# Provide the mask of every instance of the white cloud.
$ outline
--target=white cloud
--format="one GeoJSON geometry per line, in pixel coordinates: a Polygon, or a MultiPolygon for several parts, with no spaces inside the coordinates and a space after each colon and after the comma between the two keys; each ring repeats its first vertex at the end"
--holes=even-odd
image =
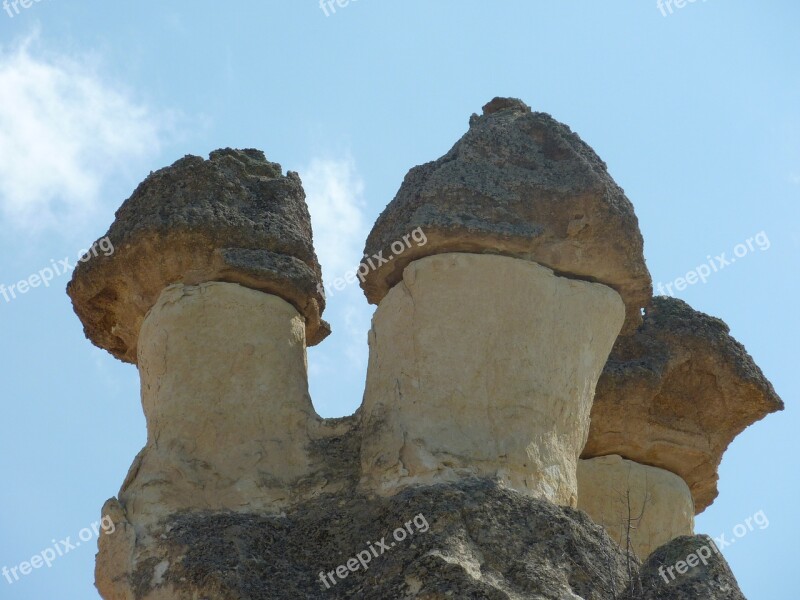
{"type": "Polygon", "coordinates": [[[337,279],[344,279],[346,273],[355,271],[363,257],[363,248],[369,228],[365,215],[364,184],[351,157],[337,159],[317,158],[300,171],[311,215],[315,249],[322,267],[324,282],[329,293],[324,317],[331,322],[333,335],[323,343],[311,371],[314,376],[330,375],[341,368],[340,357],[346,357],[352,369],[365,370],[367,359],[367,334],[371,312],[358,283],[350,283],[343,289],[334,289],[331,284],[337,279]]]}
{"type": "Polygon", "coordinates": [[[150,157],[158,152],[166,120],[99,75],[90,60],[51,56],[42,49],[36,33],[12,47],[0,48],[0,216],[13,226],[34,232],[65,227],[87,220],[99,205],[104,183],[112,180],[133,161],[150,157]]]}
{"type": "Polygon", "coordinates": [[[328,285],[332,279],[344,276],[346,272],[354,269],[360,263],[367,232],[364,210],[364,184],[357,172],[354,160],[348,157],[343,159],[315,159],[300,173],[306,193],[313,228],[315,249],[323,269],[323,274],[328,285]]]}

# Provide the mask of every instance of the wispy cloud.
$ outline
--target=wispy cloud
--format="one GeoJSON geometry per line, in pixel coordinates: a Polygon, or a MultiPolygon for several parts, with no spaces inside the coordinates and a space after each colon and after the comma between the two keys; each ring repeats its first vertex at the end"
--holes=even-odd
{"type": "Polygon", "coordinates": [[[316,158],[304,169],[300,173],[306,193],[313,226],[315,247],[326,278],[337,277],[352,269],[360,263],[367,231],[365,218],[364,183],[357,171],[355,162],[351,156],[340,159],[316,158]]]}
{"type": "MultiPolygon", "coordinates": [[[[310,164],[300,172],[306,194],[313,227],[315,248],[322,267],[324,280],[328,284],[355,269],[362,260],[368,225],[365,213],[364,184],[352,157],[339,158],[320,158],[312,160],[310,164]]],[[[320,374],[324,371],[334,371],[341,368],[341,364],[334,364],[334,356],[345,356],[352,367],[365,370],[367,357],[367,332],[369,328],[370,311],[358,284],[350,284],[342,292],[337,291],[327,304],[325,318],[331,322],[334,336],[322,346],[341,350],[334,355],[324,358],[323,363],[312,368],[312,373],[320,374]]]]}
{"type": "Polygon", "coordinates": [[[158,153],[168,122],[166,114],[158,114],[100,75],[92,61],[86,58],[54,57],[43,48],[36,33],[14,45],[0,48],[0,216],[11,226],[33,232],[69,227],[90,218],[99,204],[104,184],[133,162],[151,157],[158,153]]]}

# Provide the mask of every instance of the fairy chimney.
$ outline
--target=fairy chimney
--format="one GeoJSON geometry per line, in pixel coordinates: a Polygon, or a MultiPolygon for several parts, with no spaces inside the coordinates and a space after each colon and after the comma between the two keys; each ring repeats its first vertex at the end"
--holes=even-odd
{"type": "MultiPolygon", "coordinates": [[[[669,455],[647,432],[670,435],[693,457],[714,414],[684,413],[683,391],[718,402],[728,434],[778,406],[777,396],[717,326],[678,312],[659,316],[660,299],[652,303],[642,324],[640,310],[650,302],[651,286],[634,209],[595,153],[564,125],[514,99],[496,98],[470,120],[470,129],[445,157],[412,170],[370,234],[360,272],[368,299],[377,305],[369,336],[370,356],[363,404],[353,416],[337,419],[319,419],[308,395],[306,348],[326,337],[322,280],[300,179],[256,150],[217,150],[206,160],[191,155],[149,176],[122,205],[107,235],[116,252],[91,258],[75,270],[68,291],[89,340],[139,369],[148,438],[117,495],[101,509],[115,524],[114,534],[100,536],[95,581],[104,600],[137,600],[351,598],[535,597],[610,600],[636,581],[639,563],[612,539],[615,524],[603,522],[622,472],[631,489],[649,492],[664,509],[645,524],[651,540],[671,537],[690,529],[697,497],[708,493],[706,480],[678,470],[669,455]],[[627,430],[618,421],[622,404],[636,416],[627,430]],[[724,386],[718,394],[704,385],[719,374],[724,386]],[[666,398],[673,412],[648,411],[666,398]],[[603,365],[591,431],[588,419],[603,365]],[[700,423],[696,429],[680,429],[683,420],[700,423]]],[[[689,585],[711,600],[726,598],[737,585],[720,555],[710,576],[700,575],[689,585]]],[[[700,454],[710,463],[726,438],[722,435],[700,454]]],[[[703,541],[699,538],[678,538],[664,552],[703,541]]],[[[651,590],[631,590],[633,600],[652,597],[651,590]]]]}
{"type": "Polygon", "coordinates": [[[619,337],[598,383],[592,410],[589,437],[582,454],[579,482],[579,507],[587,511],[596,521],[608,524],[615,530],[622,527],[618,496],[626,493],[632,471],[640,481],[648,472],[651,484],[673,480],[673,492],[655,494],[641,486],[633,492],[634,502],[640,504],[649,492],[644,526],[636,532],[635,546],[642,559],[659,546],[678,536],[692,534],[692,521],[685,512],[690,505],[696,515],[706,509],[717,495],[718,468],[724,452],[735,437],[747,427],[773,412],[783,410],[783,403],[744,347],[732,337],[723,321],[695,310],[683,301],[667,297],[656,297],[646,309],[643,323],[633,335],[619,337]],[[614,460],[608,465],[608,456],[623,457],[625,461],[614,460]],[[686,486],[674,482],[674,476],[679,476],[686,486]]]}
{"type": "Polygon", "coordinates": [[[323,423],[313,409],[307,386],[306,344],[319,342],[329,331],[322,319],[321,272],[313,248],[310,220],[298,174],[283,175],[279,164],[268,162],[261,151],[224,149],[213,152],[208,160],[190,155],[149,176],[122,205],[107,235],[116,250],[113,254],[96,256],[77,268],[67,289],[88,338],[121,360],[136,363],[140,374],[142,404],[147,422],[147,443],[135,460],[117,498],[103,510],[120,518],[120,531],[132,530],[136,545],[122,533],[113,540],[102,539],[98,565],[98,586],[107,598],[115,597],[113,582],[129,576],[148,551],[148,535],[162,519],[185,510],[279,511],[309,490],[326,488],[325,478],[315,477],[321,459],[313,450],[314,443],[335,432],[338,426],[323,423]],[[136,560],[118,560],[135,552],[142,554],[136,560]]]}
{"type": "Polygon", "coordinates": [[[577,503],[576,462],[585,442],[594,387],[625,318],[635,328],[652,289],[642,253],[642,240],[632,205],[610,177],[602,160],[568,127],[514,99],[497,98],[485,106],[483,117],[472,116],[469,130],[443,158],[410,170],[395,198],[381,214],[367,240],[365,256],[375,260],[362,285],[369,301],[378,304],[369,336],[370,356],[363,409],[362,486],[379,494],[391,494],[407,486],[478,476],[493,478],[514,489],[564,505],[577,503]],[[424,231],[425,244],[403,244],[411,231],[424,231]]]}

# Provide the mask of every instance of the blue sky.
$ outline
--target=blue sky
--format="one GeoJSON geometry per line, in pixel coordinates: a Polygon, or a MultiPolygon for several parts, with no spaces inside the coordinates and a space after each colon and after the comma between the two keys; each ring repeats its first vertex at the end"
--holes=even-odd
{"type": "MultiPolygon", "coordinates": [[[[724,319],[772,381],[788,408],[747,430],[730,447],[721,466],[720,497],[697,521],[697,532],[727,535],[760,510],[768,516],[770,526],[749,532],[724,551],[748,599],[786,599],[799,535],[796,502],[800,488],[793,443],[800,423],[796,408],[798,318],[791,309],[798,295],[800,165],[800,4],[786,0],[769,2],[698,1],[662,14],[655,2],[425,1],[356,0],[326,16],[315,0],[218,2],[177,0],[168,4],[43,0],[12,14],[0,9],[0,283],[10,285],[66,257],[73,258],[105,232],[117,207],[147,174],[187,154],[205,155],[217,147],[256,147],[304,178],[315,229],[316,246],[328,283],[358,263],[366,234],[410,167],[441,156],[466,131],[469,116],[495,95],[512,95],[568,124],[600,154],[635,206],[645,240],[645,254],[655,283],[668,283],[762,232],[770,240],[711,277],[676,293],[696,308],[724,319]]],[[[0,398],[0,566],[14,566],[98,521],[103,502],[116,493],[145,438],[136,371],[87,343],[65,293],[66,275],[6,303],[0,295],[0,398]]],[[[366,367],[366,331],[373,311],[356,285],[332,296],[325,316],[333,323],[334,335],[309,353],[311,395],[322,416],[348,415],[360,404],[366,367]]],[[[97,598],[93,583],[94,538],[11,585],[0,578],[1,599],[97,598]]]]}

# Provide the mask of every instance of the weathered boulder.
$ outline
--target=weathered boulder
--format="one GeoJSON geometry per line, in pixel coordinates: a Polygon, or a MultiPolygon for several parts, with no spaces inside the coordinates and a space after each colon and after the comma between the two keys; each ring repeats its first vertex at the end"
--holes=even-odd
{"type": "Polygon", "coordinates": [[[190,155],[150,175],[121,206],[107,235],[116,251],[108,255],[100,254],[78,264],[67,290],[89,340],[122,360],[135,363],[137,342],[142,321],[165,287],[175,283],[194,285],[211,281],[231,282],[279,296],[294,306],[304,319],[308,346],[316,344],[330,332],[321,315],[324,308],[320,268],[313,248],[311,224],[299,175],[290,172],[283,176],[280,165],[267,161],[262,151],[225,149],[212,152],[208,160],[190,155]]]}
{"type": "Polygon", "coordinates": [[[634,551],[637,556],[643,559],[658,547],[677,537],[694,533],[694,503],[688,486],[680,477],[668,471],[626,460],[615,455],[583,460],[578,461],[578,508],[584,511],[597,523],[603,525],[611,537],[622,547],[634,551]]]}
{"type": "Polygon", "coordinates": [[[409,263],[402,279],[382,300],[374,316],[369,337],[370,355],[363,407],[362,482],[366,490],[389,495],[406,486],[453,480],[474,475],[493,478],[519,491],[563,505],[575,506],[577,498],[576,464],[588,432],[588,421],[595,384],[624,320],[624,306],[618,293],[604,285],[560,277],[547,268],[526,260],[487,254],[452,253],[429,256],[409,263]]]}
{"type": "Polygon", "coordinates": [[[697,514],[708,507],[717,495],[717,470],[724,452],[733,439],[748,426],[769,414],[783,409],[783,403],[745,348],[732,337],[723,321],[694,310],[682,300],[657,296],[648,307],[641,327],[632,335],[619,337],[598,383],[591,415],[590,434],[581,457],[588,458],[616,454],[633,461],[667,470],[680,476],[690,486],[697,514]]]}
{"type": "Polygon", "coordinates": [[[652,283],[643,258],[643,243],[632,204],[608,173],[605,163],[568,127],[544,113],[534,112],[520,100],[498,97],[484,107],[483,116],[472,116],[469,130],[444,157],[410,170],[396,196],[381,214],[367,240],[365,250],[366,257],[381,256],[374,261],[376,268],[366,274],[362,286],[370,303],[378,304],[391,288],[402,279],[405,267],[413,261],[432,254],[459,252],[496,254],[533,261],[569,277],[602,283],[618,291],[626,306],[626,331],[634,329],[641,321],[641,311],[652,295],[652,283]],[[421,227],[429,240],[395,255],[391,245],[421,227]]]}
{"type": "Polygon", "coordinates": [[[682,536],[661,547],[652,553],[640,570],[639,577],[629,588],[626,596],[640,600],[745,600],[737,582],[725,559],[718,551],[712,539],[704,535],[682,536]]]}

